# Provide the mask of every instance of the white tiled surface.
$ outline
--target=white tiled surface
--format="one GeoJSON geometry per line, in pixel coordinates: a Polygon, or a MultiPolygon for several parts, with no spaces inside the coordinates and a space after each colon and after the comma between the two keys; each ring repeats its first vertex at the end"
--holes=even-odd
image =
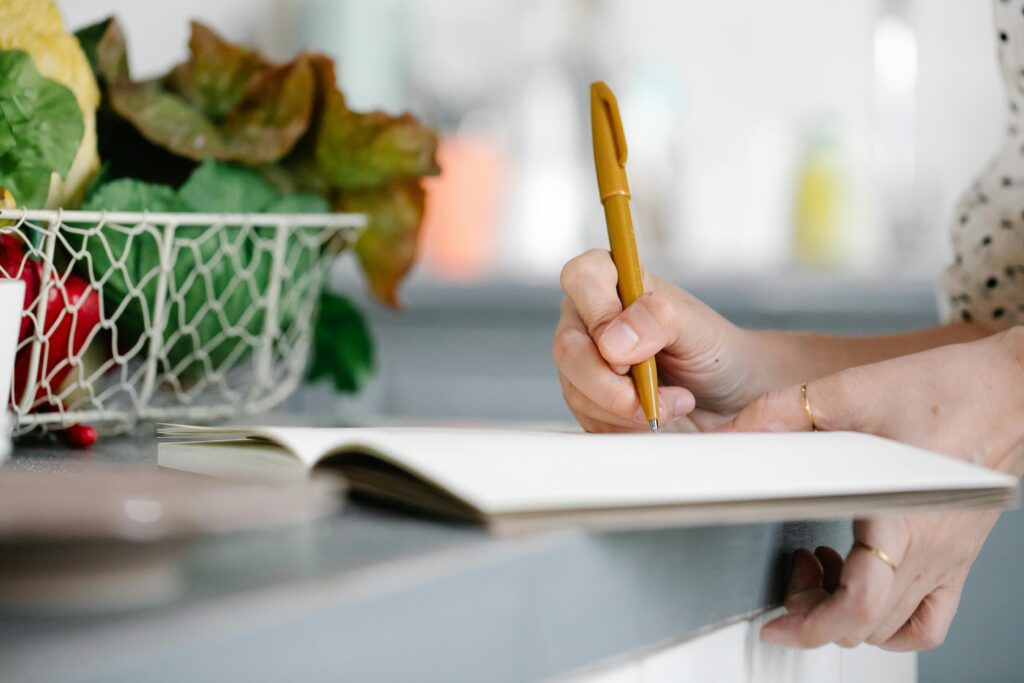
{"type": "Polygon", "coordinates": [[[841,651],[842,683],[894,683],[917,680],[917,656],[913,653],[896,653],[869,646],[862,646],[852,650],[841,651]]]}
{"type": "Polygon", "coordinates": [[[682,644],[668,648],[647,657],[640,662],[641,682],[646,683],[677,683],[681,681],[720,681],[724,683],[748,683],[751,679],[747,647],[751,626],[749,622],[739,622],[682,644]]]}
{"type": "Polygon", "coordinates": [[[751,663],[751,672],[750,683],[804,683],[829,682],[840,683],[842,670],[841,655],[842,650],[838,646],[830,645],[813,650],[800,650],[773,645],[761,642],[758,636],[761,626],[781,614],[783,610],[774,610],[758,617],[751,622],[750,629],[749,655],[751,663]]]}
{"type": "Polygon", "coordinates": [[[642,666],[638,663],[632,663],[627,665],[624,665],[601,671],[597,673],[576,678],[566,679],[566,683],[644,683],[643,672],[642,666]]]}
{"type": "Polygon", "coordinates": [[[916,679],[916,656],[911,653],[893,653],[867,646],[846,650],[832,644],[815,650],[798,650],[762,643],[758,637],[761,626],[781,612],[773,611],[751,620],[738,622],[693,639],[604,668],[566,679],[575,683],[913,683],[916,679]]]}

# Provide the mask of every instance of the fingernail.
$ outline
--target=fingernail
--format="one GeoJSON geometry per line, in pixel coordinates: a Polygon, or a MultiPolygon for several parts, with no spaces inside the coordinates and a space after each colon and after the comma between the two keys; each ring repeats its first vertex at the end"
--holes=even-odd
{"type": "Polygon", "coordinates": [[[680,396],[675,399],[672,408],[672,415],[675,417],[685,416],[691,407],[690,399],[687,397],[680,396]]]}
{"type": "Polygon", "coordinates": [[[613,354],[618,355],[626,354],[636,346],[639,340],[639,337],[635,330],[626,323],[616,322],[609,326],[604,332],[601,337],[600,342],[605,349],[613,354]]]}
{"type": "Polygon", "coordinates": [[[789,642],[788,626],[800,617],[793,615],[785,615],[772,620],[762,627],[760,633],[760,637],[762,641],[774,644],[785,645],[789,642]]]}

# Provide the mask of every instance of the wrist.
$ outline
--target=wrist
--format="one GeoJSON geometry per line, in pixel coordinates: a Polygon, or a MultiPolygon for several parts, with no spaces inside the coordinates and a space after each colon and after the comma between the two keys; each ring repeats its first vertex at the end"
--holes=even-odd
{"type": "Polygon", "coordinates": [[[767,330],[750,330],[740,329],[741,347],[744,358],[748,359],[748,376],[744,384],[743,393],[744,405],[759,396],[775,389],[793,384],[800,381],[796,368],[800,366],[800,358],[806,359],[811,353],[810,346],[802,333],[767,330]]]}
{"type": "Polygon", "coordinates": [[[753,359],[753,373],[750,379],[751,392],[756,396],[778,388],[809,381],[829,373],[832,370],[822,370],[823,360],[828,354],[826,337],[813,333],[759,330],[745,331],[748,357],[753,359]]]}
{"type": "MultiPolygon", "coordinates": [[[[1005,387],[994,403],[994,409],[999,410],[1004,417],[993,430],[1006,430],[1010,438],[1004,449],[999,449],[1000,455],[997,461],[989,465],[995,469],[1015,474],[1020,478],[1024,473],[1024,403],[1024,327],[1013,327],[989,339],[999,342],[999,354],[1002,360],[999,364],[998,375],[993,378],[993,385],[1005,387]]],[[[982,360],[991,352],[987,349],[982,349],[982,360]]]]}

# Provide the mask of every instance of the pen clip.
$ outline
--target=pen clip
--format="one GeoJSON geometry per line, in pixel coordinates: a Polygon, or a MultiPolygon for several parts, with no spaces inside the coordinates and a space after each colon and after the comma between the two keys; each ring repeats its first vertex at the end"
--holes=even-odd
{"type": "Polygon", "coordinates": [[[627,145],[616,98],[608,86],[602,80],[592,84],[592,92],[601,102],[607,115],[615,149],[617,162],[620,166],[625,167],[628,154],[627,145]]]}

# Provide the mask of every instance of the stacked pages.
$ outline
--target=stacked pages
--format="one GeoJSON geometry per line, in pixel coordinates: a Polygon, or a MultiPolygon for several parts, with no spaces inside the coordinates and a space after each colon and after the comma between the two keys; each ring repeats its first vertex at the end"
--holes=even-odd
{"type": "Polygon", "coordinates": [[[162,425],[158,459],[162,466],[223,477],[298,478],[319,470],[341,472],[356,494],[424,513],[485,525],[498,532],[520,532],[539,528],[573,526],[612,528],[837,517],[923,509],[966,509],[1005,506],[1014,500],[1017,480],[1012,476],[874,436],[852,433],[594,435],[579,433],[456,429],[390,428],[198,427],[162,425]]]}

